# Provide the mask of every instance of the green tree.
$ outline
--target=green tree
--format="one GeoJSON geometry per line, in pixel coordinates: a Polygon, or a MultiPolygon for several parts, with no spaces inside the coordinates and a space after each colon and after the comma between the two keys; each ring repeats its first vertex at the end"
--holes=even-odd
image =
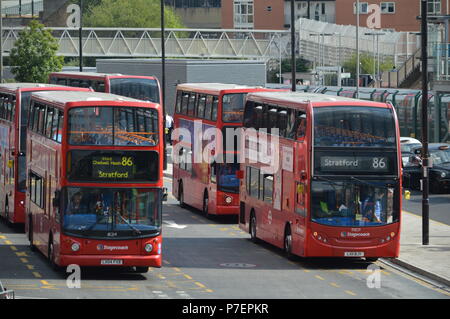
{"type": "MultiPolygon", "coordinates": [[[[360,74],[372,74],[376,73],[377,63],[373,56],[365,53],[360,54],[360,74]]],[[[357,58],[356,54],[353,54],[350,59],[344,62],[343,66],[346,72],[352,73],[351,74],[354,79],[356,75],[356,70],[357,58]]],[[[391,70],[393,65],[392,59],[385,59],[383,62],[380,58],[380,72],[391,70]]]]}
{"type": "MultiPolygon", "coordinates": [[[[97,1],[90,0],[94,2],[89,7],[83,18],[83,25],[87,27],[109,27],[132,28],[159,28],[161,23],[160,16],[160,0],[105,0],[97,1]]],[[[165,27],[170,28],[184,28],[180,18],[175,14],[171,8],[165,6],[165,27]]]]}
{"type": "Polygon", "coordinates": [[[44,25],[32,19],[27,28],[20,32],[19,36],[12,49],[10,55],[10,65],[13,65],[11,70],[15,77],[15,81],[22,82],[45,83],[48,79],[48,75],[52,72],[56,72],[61,70],[63,65],[64,57],[56,55],[59,46],[56,40],[48,29],[44,29],[44,25]]]}

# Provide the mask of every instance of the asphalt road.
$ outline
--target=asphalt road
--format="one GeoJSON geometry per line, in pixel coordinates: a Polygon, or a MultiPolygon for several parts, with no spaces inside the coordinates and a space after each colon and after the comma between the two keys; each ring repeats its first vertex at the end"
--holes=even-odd
{"type": "MultiPolygon", "coordinates": [[[[429,208],[430,219],[449,225],[450,225],[450,194],[429,194],[429,200],[430,210],[429,208]]],[[[411,195],[410,200],[403,199],[403,210],[417,215],[422,217],[422,192],[418,191],[411,191],[411,195]]]]}
{"type": "MultiPolygon", "coordinates": [[[[101,268],[91,269],[82,269],[81,288],[68,288],[66,282],[67,275],[64,271],[55,272],[44,257],[38,252],[31,252],[27,246],[27,239],[20,228],[10,228],[0,221],[0,279],[7,288],[14,289],[18,298],[48,298],[79,299],[88,298],[146,299],[251,298],[297,299],[324,298],[353,299],[405,298],[450,299],[450,292],[439,289],[380,263],[371,264],[362,260],[324,259],[303,259],[293,262],[284,257],[281,250],[265,244],[254,244],[249,239],[249,235],[238,229],[235,218],[206,219],[200,212],[193,209],[181,209],[173,197],[169,195],[169,201],[164,205],[163,250],[163,267],[159,269],[151,269],[147,274],[135,274],[101,268]],[[369,266],[380,266],[380,288],[368,288],[367,279],[371,273],[366,272],[369,266]]],[[[170,179],[164,178],[170,194],[170,179]]]]}

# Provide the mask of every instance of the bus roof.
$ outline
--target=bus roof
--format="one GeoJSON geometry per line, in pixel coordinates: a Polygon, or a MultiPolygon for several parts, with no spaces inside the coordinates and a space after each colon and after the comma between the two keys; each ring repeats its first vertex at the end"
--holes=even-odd
{"type": "Polygon", "coordinates": [[[70,77],[68,76],[83,77],[95,77],[99,78],[110,77],[120,77],[139,78],[150,78],[154,79],[156,77],[152,76],[144,76],[132,75],[128,75],[117,73],[105,73],[89,72],[69,71],[62,71],[60,72],[54,72],[49,75],[51,76],[56,75],[60,75],[70,77]]]}
{"type": "Polygon", "coordinates": [[[196,90],[214,92],[219,93],[220,91],[229,90],[245,90],[256,89],[258,88],[263,89],[263,87],[257,86],[251,86],[234,84],[222,83],[185,83],[181,84],[178,84],[177,89],[182,90],[196,90]]]}
{"type": "Polygon", "coordinates": [[[281,101],[292,104],[308,104],[306,103],[334,104],[337,102],[349,103],[354,104],[364,103],[366,105],[368,104],[376,106],[386,107],[386,103],[382,103],[343,97],[320,94],[315,93],[299,92],[288,92],[256,92],[250,93],[247,97],[247,99],[263,100],[268,101],[281,101]]]}
{"type": "Polygon", "coordinates": [[[73,90],[74,88],[66,86],[52,84],[36,83],[4,83],[0,84],[0,90],[5,90],[14,91],[18,89],[26,90],[41,89],[57,88],[58,89],[64,88],[73,90]]]}
{"type": "Polygon", "coordinates": [[[152,103],[139,100],[135,99],[113,94],[97,92],[87,91],[89,92],[81,91],[83,92],[75,91],[59,91],[55,92],[43,92],[33,93],[32,98],[35,98],[57,104],[64,104],[78,102],[124,102],[147,103],[152,103]]]}

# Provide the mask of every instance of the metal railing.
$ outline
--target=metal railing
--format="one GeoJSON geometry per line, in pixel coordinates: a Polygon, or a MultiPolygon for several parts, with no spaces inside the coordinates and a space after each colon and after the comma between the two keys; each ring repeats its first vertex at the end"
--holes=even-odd
{"type": "Polygon", "coordinates": [[[44,10],[43,0],[31,0],[31,2],[13,6],[3,8],[3,15],[7,17],[34,17],[39,16],[39,12],[44,10]]]}
{"type": "Polygon", "coordinates": [[[3,286],[0,280],[0,300],[3,299],[15,299],[15,295],[14,291],[10,290],[6,290],[3,286]]]}
{"type": "Polygon", "coordinates": [[[405,80],[407,80],[410,75],[420,67],[421,63],[421,49],[418,49],[397,69],[383,72],[381,78],[381,87],[396,88],[400,87],[405,80]]]}

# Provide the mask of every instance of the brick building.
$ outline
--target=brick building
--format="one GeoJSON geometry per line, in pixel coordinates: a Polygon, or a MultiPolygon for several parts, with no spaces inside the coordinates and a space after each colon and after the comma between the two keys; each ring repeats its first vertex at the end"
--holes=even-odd
{"type": "MultiPolygon", "coordinates": [[[[291,0],[222,0],[222,28],[227,29],[255,29],[278,30],[289,28],[290,24],[291,0]]],[[[321,21],[334,23],[335,13],[335,0],[295,0],[294,14],[296,19],[309,17],[316,20],[321,21]]]]}
{"type": "MultiPolygon", "coordinates": [[[[372,13],[369,7],[372,4],[379,5],[381,10],[381,29],[389,29],[397,31],[420,31],[420,20],[417,20],[417,16],[420,16],[420,12],[421,0],[393,0],[389,1],[383,0],[360,0],[360,26],[367,27],[367,22],[372,13]]],[[[356,25],[356,0],[336,0],[336,24],[349,25],[356,25]]],[[[428,13],[430,16],[435,15],[448,15],[448,0],[428,0],[428,13]]]]}

